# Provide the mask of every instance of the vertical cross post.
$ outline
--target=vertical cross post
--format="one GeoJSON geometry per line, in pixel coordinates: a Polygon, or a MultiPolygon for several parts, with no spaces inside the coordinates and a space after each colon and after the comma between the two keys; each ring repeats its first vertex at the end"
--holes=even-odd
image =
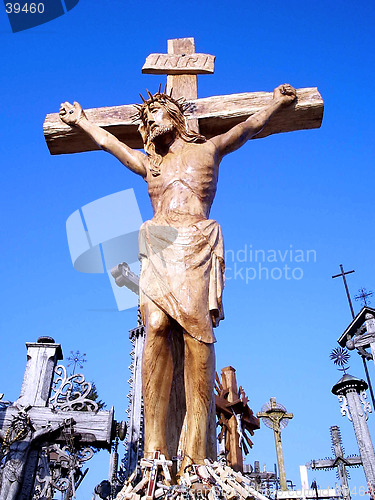
{"type": "Polygon", "coordinates": [[[127,450],[124,463],[128,478],[136,468],[139,460],[143,455],[144,432],[143,423],[144,419],[142,393],[142,378],[141,374],[142,368],[142,358],[145,339],[145,330],[142,321],[139,308],[138,309],[138,323],[137,327],[129,331],[129,337],[133,347],[131,354],[132,358],[132,362],[130,366],[131,372],[131,378],[129,379],[130,391],[128,396],[129,402],[129,407],[127,411],[129,415],[128,419],[127,434],[127,450]]]}
{"type": "MultiPolygon", "coordinates": [[[[347,475],[346,468],[343,462],[340,459],[337,463],[337,469],[342,491],[343,496],[344,500],[350,500],[350,496],[348,484],[347,479],[347,475]]],[[[339,428],[336,426],[332,426],[330,429],[333,448],[335,457],[338,458],[343,458],[343,451],[341,443],[339,428]]]]}
{"type": "Polygon", "coordinates": [[[375,319],[373,314],[369,313],[368,312],[365,316],[366,330],[366,337],[368,337],[368,340],[372,354],[372,358],[375,364],[375,319]]]}
{"type": "MultiPolygon", "coordinates": [[[[213,73],[214,69],[214,57],[207,54],[199,54],[195,53],[195,47],[194,38],[169,39],[167,43],[168,49],[168,54],[151,54],[146,60],[145,64],[142,69],[142,73],[161,74],[167,74],[167,94],[172,93],[172,97],[177,99],[182,97],[189,101],[197,99],[198,95],[197,84],[197,74],[213,73]]],[[[188,126],[190,130],[199,131],[198,119],[191,117],[188,121],[188,126]]]]}
{"type": "Polygon", "coordinates": [[[20,394],[16,404],[22,406],[44,407],[48,405],[54,374],[54,370],[58,360],[63,359],[62,352],[60,344],[56,344],[52,338],[48,337],[40,337],[36,343],[26,343],[27,349],[27,362],[20,394]]]}
{"type": "Polygon", "coordinates": [[[348,475],[346,469],[346,467],[362,465],[362,461],[360,456],[356,456],[344,457],[344,453],[341,442],[340,430],[338,426],[332,426],[330,429],[332,445],[332,449],[334,453],[334,459],[313,460],[307,464],[307,467],[313,470],[325,469],[324,470],[337,468],[337,471],[341,486],[341,493],[344,500],[350,500],[350,492],[348,482],[348,475]]]}
{"type": "MultiPolygon", "coordinates": [[[[197,99],[198,94],[197,85],[197,76],[194,74],[180,74],[178,75],[167,75],[167,94],[172,92],[172,96],[176,99],[182,97],[188,100],[197,99]]],[[[168,50],[168,54],[172,54],[176,55],[183,54],[195,54],[195,47],[194,38],[185,38],[183,39],[172,39],[167,41],[168,50]]],[[[188,125],[189,129],[198,132],[199,128],[198,119],[195,118],[188,120],[188,125]]]]}

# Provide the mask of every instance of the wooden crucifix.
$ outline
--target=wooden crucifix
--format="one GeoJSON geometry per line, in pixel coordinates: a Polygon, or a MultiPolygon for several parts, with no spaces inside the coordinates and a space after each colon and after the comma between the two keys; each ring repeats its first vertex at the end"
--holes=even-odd
{"type": "MultiPolygon", "coordinates": [[[[63,395],[70,382],[65,379],[61,380],[62,384],[58,399],[53,406],[50,399],[55,367],[58,360],[62,359],[62,347],[49,337],[42,337],[35,343],[27,343],[27,361],[26,368],[19,398],[13,404],[0,407],[0,436],[2,443],[2,450],[5,457],[4,465],[1,470],[0,495],[1,500],[12,500],[16,498],[26,499],[31,497],[40,454],[41,446],[45,444],[61,443],[66,444],[66,431],[68,427],[72,430],[74,438],[79,441],[79,445],[110,449],[114,429],[113,408],[109,411],[78,411],[69,407],[69,402],[63,395]]],[[[78,391],[77,387],[71,387],[71,393],[76,394],[72,398],[79,405],[78,391]]]]}
{"type": "Polygon", "coordinates": [[[279,471],[280,486],[281,490],[286,491],[287,489],[287,484],[281,438],[281,431],[288,423],[289,419],[293,418],[293,413],[287,413],[286,409],[280,404],[276,402],[276,398],[270,398],[270,402],[265,404],[262,408],[262,411],[257,413],[257,417],[262,419],[262,420],[266,426],[273,429],[274,433],[275,444],[279,471]]]}
{"type": "Polygon", "coordinates": [[[214,416],[213,393],[215,366],[214,344],[216,339],[213,330],[223,318],[222,295],[224,283],[224,249],[221,228],[216,221],[209,219],[210,210],[216,193],[219,165],[223,157],[242,146],[248,139],[291,130],[319,127],[322,119],[323,103],[316,89],[294,89],[290,84],[281,84],[272,93],[257,93],[197,99],[196,74],[213,70],[213,56],[195,53],[193,39],[169,40],[167,55],[157,54],[152,56],[144,67],[144,71],[167,73],[169,92],[148,93],[142,104],[84,111],[78,103],[61,103],[59,118],[54,115],[47,116],[44,129],[49,149],[53,154],[83,151],[100,148],[111,153],[124,165],[147,182],[155,217],[141,225],[140,233],[140,254],[142,262],[140,281],[140,309],[147,332],[143,354],[142,382],[145,411],[145,456],[150,459],[157,450],[166,456],[183,455],[179,475],[191,464],[203,463],[206,456],[211,457],[209,424],[214,416]],[[187,105],[181,102],[180,97],[188,98],[187,105]],[[145,154],[135,149],[143,147],[145,154]],[[168,424],[171,416],[174,424],[168,424]]]}
{"type": "MultiPolygon", "coordinates": [[[[195,54],[194,38],[168,39],[168,54],[152,54],[147,58],[142,73],[159,74],[167,74],[167,93],[173,88],[173,94],[175,98],[183,97],[191,103],[188,121],[190,128],[197,129],[208,139],[226,131],[255,113],[271,102],[272,92],[250,92],[197,99],[197,74],[214,73],[214,57],[206,54],[195,54]]],[[[297,89],[297,100],[294,106],[280,111],[255,138],[265,137],[272,134],[297,130],[319,128],[322,121],[324,107],[322,98],[316,88],[297,89]]],[[[140,121],[134,122],[134,104],[90,109],[84,111],[90,120],[111,133],[131,148],[143,148],[143,142],[137,130],[140,121]]],[[[66,154],[101,149],[79,129],[69,127],[60,120],[58,113],[47,114],[43,128],[46,141],[51,154],[66,154]]]]}

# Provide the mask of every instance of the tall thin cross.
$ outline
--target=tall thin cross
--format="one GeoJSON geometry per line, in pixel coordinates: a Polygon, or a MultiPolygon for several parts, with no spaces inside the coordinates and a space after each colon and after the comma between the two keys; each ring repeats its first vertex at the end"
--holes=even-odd
{"type": "Polygon", "coordinates": [[[283,406],[276,402],[276,398],[270,398],[270,403],[266,403],[262,409],[262,411],[257,413],[257,417],[262,419],[267,426],[273,429],[274,433],[275,442],[278,466],[279,470],[280,486],[282,490],[287,491],[287,486],[285,468],[281,439],[281,429],[287,425],[289,419],[293,419],[293,414],[287,412],[283,406]]]}
{"type": "Polygon", "coordinates": [[[337,474],[339,478],[341,486],[341,492],[344,500],[350,500],[350,492],[348,484],[348,475],[346,469],[348,467],[359,466],[363,464],[360,456],[356,456],[344,457],[344,452],[342,445],[339,426],[332,426],[330,429],[332,445],[332,449],[335,459],[313,460],[306,465],[308,469],[317,470],[321,469],[326,470],[337,468],[337,474]]]}
{"type": "MultiPolygon", "coordinates": [[[[199,123],[199,130],[207,139],[225,132],[266,106],[272,101],[273,96],[272,92],[250,92],[197,99],[197,74],[214,73],[214,56],[195,53],[194,38],[168,39],[168,54],[152,54],[147,58],[142,70],[144,73],[167,74],[167,90],[173,89],[173,98],[183,97],[189,101],[188,125],[196,130],[199,123]]],[[[297,99],[294,105],[281,109],[255,138],[265,137],[272,134],[297,130],[319,128],[323,117],[323,100],[316,88],[297,89],[297,99]]],[[[143,142],[137,130],[139,122],[134,122],[135,105],[123,105],[85,110],[87,117],[93,122],[107,130],[131,148],[143,148],[143,142]]],[[[71,128],[60,120],[58,113],[47,114],[43,127],[45,138],[51,154],[63,154],[96,150],[100,148],[77,128],[71,128]]]]}
{"type": "Polygon", "coordinates": [[[353,319],[354,319],[355,315],[348,287],[346,279],[346,275],[350,274],[355,272],[355,270],[344,272],[343,266],[341,263],[340,266],[341,273],[336,275],[332,276],[333,279],[338,277],[342,277],[343,279],[344,284],[347,296],[348,301],[353,319]]]}

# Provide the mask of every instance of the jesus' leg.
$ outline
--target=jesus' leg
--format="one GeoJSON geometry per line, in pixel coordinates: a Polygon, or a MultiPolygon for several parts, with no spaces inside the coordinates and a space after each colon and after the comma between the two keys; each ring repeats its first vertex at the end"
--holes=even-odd
{"type": "Polygon", "coordinates": [[[206,448],[209,414],[214,384],[215,370],[215,358],[214,345],[206,343],[200,342],[184,332],[185,352],[185,384],[187,415],[187,426],[188,430],[184,457],[180,471],[181,473],[187,465],[194,463],[203,464],[206,457],[206,448]]]}
{"type": "Polygon", "coordinates": [[[146,336],[143,354],[142,367],[142,378],[145,422],[145,441],[144,443],[145,457],[152,458],[154,450],[159,450],[167,456],[166,429],[166,424],[173,373],[173,363],[170,342],[170,323],[167,315],[151,302],[148,302],[145,306],[145,318],[146,336]]]}

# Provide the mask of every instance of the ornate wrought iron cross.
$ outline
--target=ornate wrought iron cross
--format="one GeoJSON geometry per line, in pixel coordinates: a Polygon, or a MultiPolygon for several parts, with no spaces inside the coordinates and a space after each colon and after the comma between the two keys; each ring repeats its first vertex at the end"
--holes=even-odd
{"type": "Polygon", "coordinates": [[[370,302],[367,298],[373,296],[373,292],[372,291],[366,292],[368,291],[364,288],[360,288],[362,289],[359,289],[359,294],[353,298],[355,298],[355,300],[362,300],[362,304],[363,306],[367,306],[371,303],[370,302]]]}

